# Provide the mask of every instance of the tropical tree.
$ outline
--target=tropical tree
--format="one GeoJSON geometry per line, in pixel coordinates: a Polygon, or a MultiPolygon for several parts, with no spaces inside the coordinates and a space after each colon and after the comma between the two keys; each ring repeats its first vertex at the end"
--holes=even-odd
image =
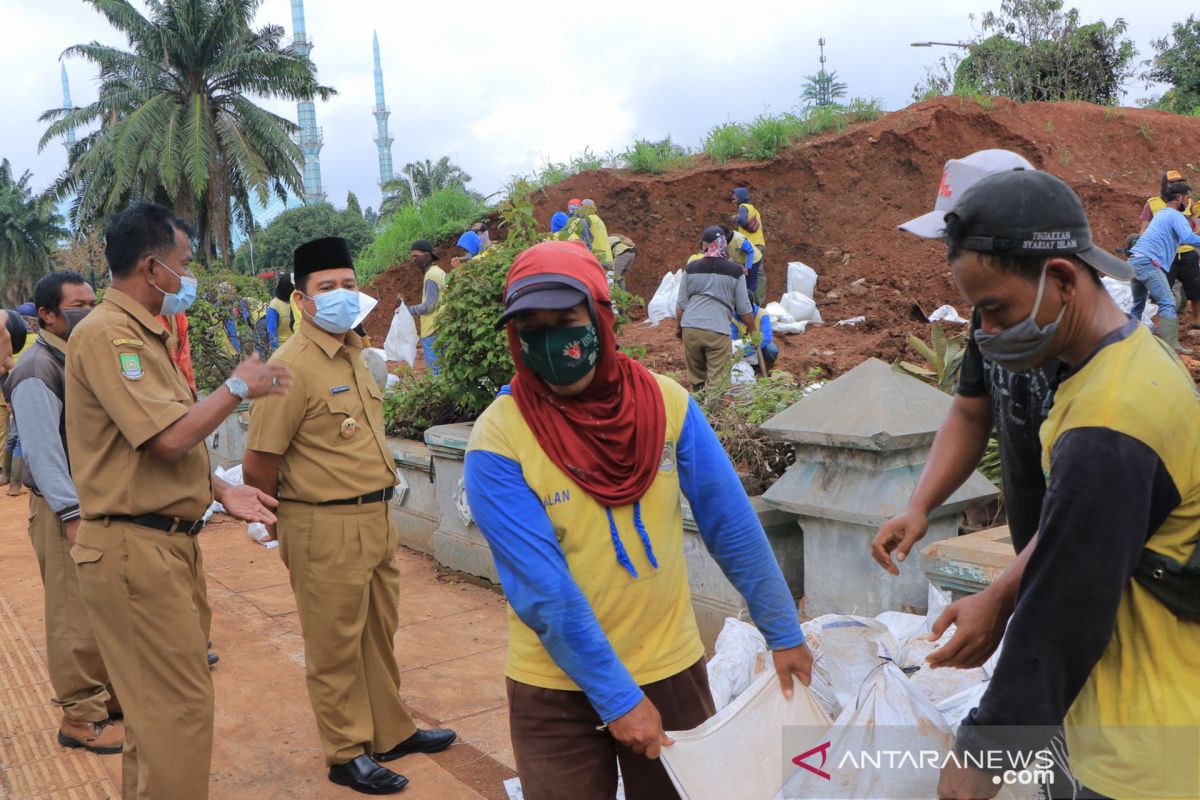
{"type": "Polygon", "coordinates": [[[392,216],[402,206],[420,202],[441,189],[456,188],[482,201],[482,195],[466,189],[466,185],[473,179],[462,168],[450,161],[449,156],[443,156],[436,163],[427,159],[405,165],[400,176],[388,181],[381,187],[384,197],[380,210],[380,217],[392,216]]]}
{"type": "Polygon", "coordinates": [[[40,277],[50,271],[52,253],[58,240],[69,236],[70,232],[62,226],[62,218],[57,212],[52,198],[34,195],[30,187],[31,174],[28,170],[18,178],[14,177],[10,162],[4,158],[0,163],[0,281],[4,286],[4,299],[7,305],[14,305],[31,298],[33,286],[40,277]]]}
{"type": "MultiPolygon", "coordinates": [[[[349,208],[340,212],[328,203],[316,203],[283,211],[264,228],[258,228],[252,233],[254,265],[258,271],[273,269],[291,272],[294,250],[306,241],[327,236],[339,236],[347,239],[354,254],[367,247],[375,239],[371,228],[362,215],[349,208]]],[[[250,247],[244,244],[238,249],[234,262],[235,269],[243,274],[251,272],[250,247]]]]}
{"type": "Polygon", "coordinates": [[[1166,37],[1151,42],[1155,52],[1145,76],[1148,80],[1168,84],[1171,88],[1153,104],[1165,110],[1181,113],[1194,114],[1200,111],[1200,21],[1190,14],[1186,22],[1173,24],[1170,38],[1166,37]]]}
{"type": "Polygon", "coordinates": [[[815,75],[805,76],[806,85],[802,92],[802,99],[807,103],[817,107],[826,107],[835,105],[839,99],[843,98],[847,92],[847,85],[837,80],[837,72],[827,72],[823,68],[815,75]]]}
{"type": "Polygon", "coordinates": [[[93,42],[69,47],[64,54],[83,57],[99,68],[99,99],[84,107],[45,111],[40,120],[50,123],[40,142],[42,148],[71,129],[98,128],[81,137],[70,153],[68,167],[51,189],[60,199],[75,196],[70,217],[77,227],[90,228],[137,198],[162,202],[198,226],[201,256],[232,258],[231,225],[252,229],[251,195],[265,205],[272,193],[285,200],[288,191],[301,195],[303,155],[294,138],[299,128],[292,121],[263,109],[252,98],[296,100],[331,97],[335,91],[318,83],[314,65],[305,54],[281,45],[285,30],[279,25],[250,26],[262,0],[145,0],[146,15],[129,0],[87,0],[129,41],[129,50],[93,42]]]}

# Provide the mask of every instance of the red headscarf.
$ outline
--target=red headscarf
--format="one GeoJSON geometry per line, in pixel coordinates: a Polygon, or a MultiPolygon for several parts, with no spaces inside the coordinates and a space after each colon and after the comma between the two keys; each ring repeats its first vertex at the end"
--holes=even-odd
{"type": "Polygon", "coordinates": [[[614,317],[605,273],[596,259],[579,241],[547,241],[528,249],[519,255],[508,272],[506,290],[517,280],[543,274],[549,283],[563,275],[583,284],[590,298],[599,335],[600,351],[593,380],[583,393],[565,398],[553,393],[545,382],[524,363],[513,323],[507,325],[510,349],[517,372],[511,383],[511,393],[543,451],[587,493],[608,508],[634,503],[646,493],[657,476],[665,437],[666,415],[661,389],[653,375],[640,363],[617,350],[613,330],[614,317]]]}

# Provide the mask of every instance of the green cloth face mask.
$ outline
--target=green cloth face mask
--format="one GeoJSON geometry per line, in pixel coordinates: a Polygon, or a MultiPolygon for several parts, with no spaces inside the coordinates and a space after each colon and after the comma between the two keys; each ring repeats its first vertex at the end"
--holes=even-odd
{"type": "Polygon", "coordinates": [[[566,386],[576,383],[595,367],[599,352],[599,337],[594,324],[575,327],[550,327],[517,332],[523,362],[547,383],[556,386],[566,386]]]}

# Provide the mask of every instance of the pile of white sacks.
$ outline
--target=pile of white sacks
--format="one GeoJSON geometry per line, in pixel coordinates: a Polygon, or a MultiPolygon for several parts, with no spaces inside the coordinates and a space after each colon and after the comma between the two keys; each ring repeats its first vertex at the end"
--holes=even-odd
{"type": "MultiPolygon", "coordinates": [[[[801,262],[789,262],[787,276],[787,290],[778,301],[768,303],[763,309],[771,319],[774,332],[779,334],[802,333],[808,324],[823,322],[813,297],[818,274],[809,266],[801,262]]],[[[673,317],[677,306],[678,294],[683,275],[683,269],[666,274],[647,306],[648,324],[655,327],[664,319],[673,317]]]]}

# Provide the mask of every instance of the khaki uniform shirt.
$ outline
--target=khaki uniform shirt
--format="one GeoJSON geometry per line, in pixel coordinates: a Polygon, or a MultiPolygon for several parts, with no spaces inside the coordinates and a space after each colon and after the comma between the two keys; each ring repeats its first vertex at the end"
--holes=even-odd
{"type": "Polygon", "coordinates": [[[349,331],[344,338],[333,336],[304,319],[296,332],[270,359],[289,365],[295,380],[288,394],[257,399],[251,405],[247,449],[281,455],[279,498],[311,503],[348,499],[389,488],[397,483],[395,463],[385,436],[382,396],[363,361],[361,338],[349,331]]]}
{"type": "Polygon", "coordinates": [[[154,457],[143,445],[185,415],[197,399],[168,351],[169,332],[144,306],[118,289],[109,288],[102,303],[75,328],[67,344],[66,379],[66,427],[71,466],[83,518],[154,513],[186,519],[199,519],[213,500],[208,450],[202,441],[173,463],[154,457]]]}

